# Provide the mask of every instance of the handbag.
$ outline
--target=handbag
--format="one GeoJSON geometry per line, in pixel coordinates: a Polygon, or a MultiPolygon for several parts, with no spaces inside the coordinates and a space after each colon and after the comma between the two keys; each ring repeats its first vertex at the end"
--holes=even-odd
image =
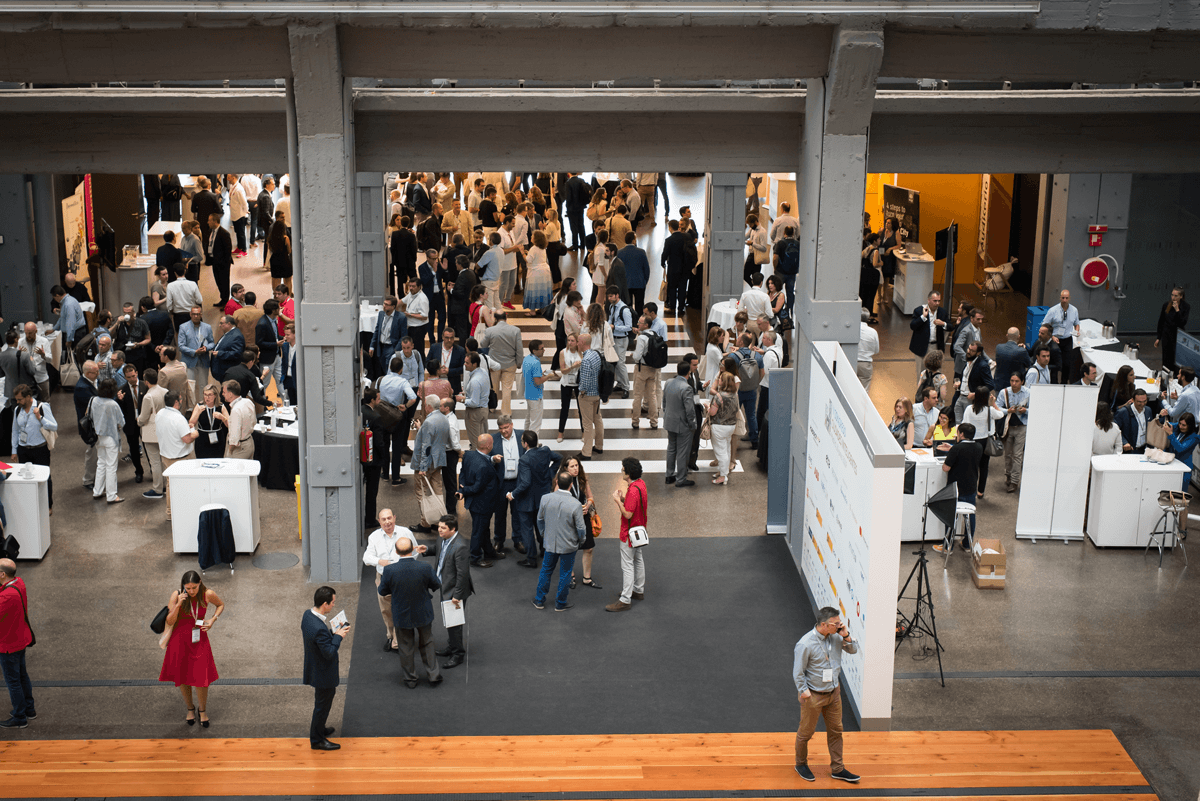
{"type": "Polygon", "coordinates": [[[53,451],[56,445],[58,437],[58,432],[55,430],[51,430],[43,428],[42,430],[42,434],[44,438],[48,449],[53,451]]]}
{"type": "Polygon", "coordinates": [[[163,634],[166,628],[166,621],[169,614],[169,608],[165,604],[160,611],[155,615],[150,624],[150,629],[157,634],[163,634]]]}
{"type": "Polygon", "coordinates": [[[632,548],[638,548],[643,547],[649,543],[647,529],[643,526],[629,527],[628,534],[629,543],[632,548]]]}
{"type": "Polygon", "coordinates": [[[660,287],[659,294],[659,301],[665,303],[667,299],[667,281],[663,280],[660,287]]]}
{"type": "Polygon", "coordinates": [[[1147,448],[1154,448],[1160,450],[1165,449],[1169,442],[1169,434],[1167,428],[1153,422],[1146,425],[1146,442],[1147,448]]]}
{"type": "Polygon", "coordinates": [[[552,302],[548,305],[540,312],[540,316],[548,322],[554,322],[557,310],[557,304],[552,302]]]}
{"type": "Polygon", "coordinates": [[[1003,455],[1004,451],[1003,443],[993,434],[989,434],[984,443],[984,452],[987,457],[998,457],[1003,455]]]}
{"type": "Polygon", "coordinates": [[[736,419],[735,432],[735,436],[741,437],[747,435],[747,423],[743,407],[739,406],[736,419]]]}
{"type": "MultiPolygon", "coordinates": [[[[488,409],[493,410],[497,409],[499,405],[499,398],[498,394],[494,388],[489,389],[488,402],[488,409]]],[[[492,372],[490,366],[490,361],[488,361],[488,368],[489,386],[491,386],[492,378],[492,372]]],[[[487,360],[490,358],[485,354],[482,355],[482,360],[487,360]]]]}
{"type": "Polygon", "coordinates": [[[78,431],[81,438],[89,447],[96,445],[99,437],[96,431],[94,423],[90,417],[90,410],[94,397],[88,401],[84,416],[78,420],[78,431]]]}
{"type": "Polygon", "coordinates": [[[603,527],[599,514],[591,514],[591,520],[592,532],[593,538],[598,538],[601,536],[603,527]]]}
{"type": "Polygon", "coordinates": [[[424,519],[434,523],[447,513],[446,505],[442,496],[434,493],[428,476],[422,477],[429,494],[423,495],[419,498],[419,506],[424,519]]]}

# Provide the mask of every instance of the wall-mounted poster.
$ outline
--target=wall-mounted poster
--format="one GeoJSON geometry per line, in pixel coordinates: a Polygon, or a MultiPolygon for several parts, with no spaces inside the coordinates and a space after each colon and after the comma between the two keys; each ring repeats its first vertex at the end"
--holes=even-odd
{"type": "Polygon", "coordinates": [[[883,187],[883,211],[885,218],[892,217],[897,219],[906,240],[911,241],[919,241],[919,206],[920,192],[886,184],[883,187]]]}

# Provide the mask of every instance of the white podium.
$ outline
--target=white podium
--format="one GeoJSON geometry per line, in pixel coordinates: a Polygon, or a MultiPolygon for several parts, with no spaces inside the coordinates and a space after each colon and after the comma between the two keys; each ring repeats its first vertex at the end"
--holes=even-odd
{"type": "Polygon", "coordinates": [[[257,460],[225,459],[190,459],[174,463],[162,473],[170,480],[173,548],[175,553],[198,553],[198,520],[202,508],[210,504],[219,504],[229,509],[236,551],[240,553],[253,553],[260,541],[260,521],[257,477],[261,469],[257,460]]]}
{"type": "Polygon", "coordinates": [[[1183,485],[1182,478],[1189,469],[1177,460],[1165,466],[1146,461],[1143,455],[1131,454],[1110,454],[1091,457],[1092,479],[1086,533],[1095,545],[1101,547],[1145,547],[1162,511],[1158,504],[1158,493],[1163,490],[1180,491],[1183,485]]]}
{"type": "Polygon", "coordinates": [[[927,253],[912,255],[896,252],[897,272],[894,278],[893,303],[902,313],[911,315],[912,311],[925,302],[929,293],[933,288],[933,278],[935,263],[931,255],[927,253]]]}
{"type": "Polygon", "coordinates": [[[5,534],[14,536],[20,545],[20,559],[42,559],[51,545],[48,482],[51,469],[45,465],[14,465],[7,480],[0,483],[0,502],[4,506],[7,523],[5,534]],[[27,467],[32,470],[32,478],[26,478],[21,475],[27,467]]]}
{"type": "Polygon", "coordinates": [[[931,448],[916,448],[905,453],[906,462],[914,462],[914,493],[903,495],[901,537],[901,542],[940,541],[944,538],[945,526],[937,517],[932,514],[928,516],[922,534],[922,517],[924,513],[924,505],[930,497],[946,486],[946,472],[942,469],[943,463],[933,456],[931,448]]]}

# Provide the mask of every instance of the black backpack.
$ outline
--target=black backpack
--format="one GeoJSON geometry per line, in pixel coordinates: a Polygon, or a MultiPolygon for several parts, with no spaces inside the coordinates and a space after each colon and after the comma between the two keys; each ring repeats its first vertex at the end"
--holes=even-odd
{"type": "Polygon", "coordinates": [[[786,240],[782,256],[780,257],[779,272],[783,275],[797,275],[799,270],[799,243],[797,239],[791,238],[786,240]]]}
{"type": "Polygon", "coordinates": [[[644,365],[660,370],[668,364],[668,347],[665,340],[655,332],[647,330],[644,334],[647,338],[647,345],[643,360],[644,365]]]}
{"type": "Polygon", "coordinates": [[[94,398],[90,398],[88,402],[84,416],[79,419],[78,424],[78,432],[83,441],[90,447],[95,445],[98,441],[98,434],[96,431],[94,423],[90,416],[90,409],[94,398]]]}

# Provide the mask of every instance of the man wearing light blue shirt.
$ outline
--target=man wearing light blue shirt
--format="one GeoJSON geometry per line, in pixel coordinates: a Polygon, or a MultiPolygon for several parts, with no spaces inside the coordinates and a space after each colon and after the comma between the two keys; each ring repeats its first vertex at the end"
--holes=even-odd
{"type": "Polygon", "coordinates": [[[1197,387],[1193,367],[1181,367],[1178,373],[1178,380],[1182,387],[1177,398],[1165,398],[1166,408],[1159,414],[1168,414],[1171,420],[1177,423],[1184,413],[1191,413],[1196,419],[1200,419],[1200,388],[1197,387]]]}
{"type": "Polygon", "coordinates": [[[1007,422],[1003,439],[1006,483],[1006,491],[1010,493],[1015,492],[1019,487],[1023,465],[1030,394],[1024,387],[1024,381],[1020,373],[1014,373],[1010,378],[1010,385],[999,393],[997,404],[999,408],[1007,412],[1007,422]]]}
{"type": "Polygon", "coordinates": [[[491,385],[488,370],[481,366],[482,356],[477,352],[468,352],[465,359],[465,376],[463,392],[456,397],[458,401],[464,403],[466,410],[466,427],[470,448],[478,449],[478,438],[487,432],[487,426],[491,385]]]}
{"type": "MultiPolygon", "coordinates": [[[[21,384],[15,388],[14,399],[16,406],[11,434],[12,453],[16,456],[18,461],[31,463],[50,467],[50,452],[43,431],[59,431],[49,403],[36,403],[33,397],[33,390],[29,385],[21,384]]],[[[47,483],[48,508],[53,509],[53,485],[51,476],[47,483]]]]}
{"type": "Polygon", "coordinates": [[[1050,326],[1053,341],[1059,346],[1063,361],[1059,379],[1061,384],[1070,384],[1073,379],[1075,356],[1073,347],[1074,337],[1078,335],[1080,319],[1078,311],[1070,302],[1070,291],[1065,289],[1060,292],[1060,303],[1050,308],[1044,318],[1042,324],[1050,326]]]}
{"type": "MultiPolygon", "coordinates": [[[[408,446],[408,438],[412,420],[416,409],[417,396],[413,388],[414,384],[402,375],[402,355],[396,354],[391,361],[389,373],[379,380],[377,387],[381,398],[402,411],[401,419],[392,433],[391,448],[391,481],[393,486],[401,485],[400,469],[404,457],[413,455],[408,446]]],[[[411,340],[407,340],[411,349],[411,340]]]]}
{"type": "Polygon", "coordinates": [[[177,338],[181,359],[187,367],[188,378],[193,381],[195,397],[202,397],[201,391],[208,381],[210,353],[215,349],[216,345],[212,328],[202,320],[203,310],[201,306],[192,306],[190,310],[190,320],[178,327],[177,338]]]}
{"type": "Polygon", "coordinates": [[[80,328],[86,328],[86,321],[82,310],[78,301],[67,293],[61,286],[55,285],[51,290],[51,295],[55,302],[60,304],[60,314],[59,319],[54,326],[54,330],[62,332],[66,344],[69,349],[76,340],[76,334],[80,328]]]}
{"type": "Polygon", "coordinates": [[[630,383],[626,362],[626,356],[628,348],[628,339],[634,326],[634,322],[631,308],[621,301],[618,287],[611,286],[606,290],[609,307],[609,322],[612,327],[613,342],[617,357],[614,381],[614,389],[622,392],[628,398],[630,383]]]}
{"type": "Polygon", "coordinates": [[[493,309],[498,309],[500,305],[498,298],[501,267],[503,259],[503,251],[500,246],[501,238],[498,233],[492,232],[489,238],[490,248],[479,258],[477,265],[481,273],[481,283],[487,288],[486,303],[493,309]]]}
{"type": "Polygon", "coordinates": [[[928,446],[932,445],[932,437],[928,434],[936,426],[940,412],[938,405],[938,390],[933,387],[926,387],[920,401],[914,409],[914,431],[913,440],[914,446],[921,444],[928,446]]]}
{"type": "Polygon", "coordinates": [[[805,781],[814,781],[814,775],[808,766],[808,743],[815,732],[818,720],[823,717],[827,730],[827,746],[831,761],[831,777],[849,782],[857,782],[860,777],[846,770],[843,761],[841,698],[840,683],[842,653],[858,653],[857,642],[853,640],[837,609],[825,606],[817,612],[816,627],[799,640],[794,649],[793,677],[801,705],[801,718],[795,741],[795,770],[805,781]]]}

